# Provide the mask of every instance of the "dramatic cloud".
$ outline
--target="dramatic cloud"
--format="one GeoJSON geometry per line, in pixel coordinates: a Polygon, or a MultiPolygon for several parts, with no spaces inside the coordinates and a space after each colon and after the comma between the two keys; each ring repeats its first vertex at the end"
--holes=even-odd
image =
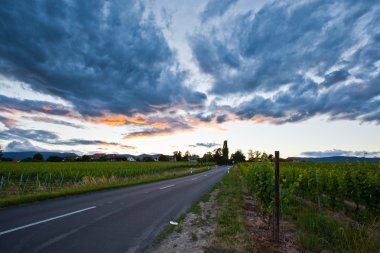
{"type": "Polygon", "coordinates": [[[191,147],[201,147],[210,148],[218,146],[220,146],[220,144],[216,143],[197,143],[194,145],[188,145],[191,147]]]}
{"type": "Polygon", "coordinates": [[[5,140],[20,140],[28,139],[40,142],[47,143],[53,143],[59,138],[58,135],[52,132],[43,130],[28,130],[17,128],[13,128],[0,132],[0,139],[5,140]]]}
{"type": "Polygon", "coordinates": [[[307,119],[316,115],[326,115],[331,119],[345,119],[380,122],[380,37],[378,30],[380,26],[380,3],[376,2],[340,0],[330,1],[287,1],[275,1],[265,6],[256,13],[250,11],[234,16],[220,24],[204,29],[190,38],[191,49],[202,72],[211,76],[214,81],[210,92],[217,96],[252,96],[238,105],[231,105],[229,111],[235,114],[241,119],[249,119],[279,123],[298,121],[307,119]]]}
{"type": "MultiPolygon", "coordinates": [[[[44,101],[28,100],[29,99],[23,100],[17,99],[4,96],[0,94],[0,110],[8,111],[13,112],[11,111],[34,112],[40,112],[48,114],[63,116],[71,114],[70,108],[68,108],[62,105],[44,101]]],[[[0,61],[1,63],[1,58],[0,61]]]]}
{"type": "Polygon", "coordinates": [[[0,15],[7,24],[0,26],[0,74],[30,84],[34,90],[61,98],[71,103],[80,114],[90,116],[101,116],[108,112],[130,116],[136,113],[154,113],[175,106],[189,109],[202,107],[207,95],[193,90],[184,85],[187,73],[178,66],[175,54],[169,47],[162,33],[157,26],[154,17],[147,11],[141,2],[125,0],[108,2],[100,1],[83,2],[33,1],[18,2],[6,0],[0,5],[0,15]]]}
{"type": "Polygon", "coordinates": [[[45,151],[45,150],[32,144],[30,141],[26,140],[24,141],[13,141],[8,144],[5,148],[5,151],[8,152],[13,152],[30,151],[45,151]]]}
{"type": "Polygon", "coordinates": [[[380,155],[380,151],[375,152],[361,151],[349,151],[345,150],[333,149],[334,150],[320,151],[311,151],[303,152],[302,151],[301,156],[310,157],[321,157],[340,156],[347,156],[366,157],[372,157],[380,155]]]}
{"type": "Polygon", "coordinates": [[[107,142],[99,140],[72,139],[66,140],[61,140],[58,135],[52,132],[43,130],[33,130],[27,129],[13,128],[0,132],[0,140],[13,140],[11,144],[21,148],[22,144],[26,144],[24,151],[31,146],[29,140],[37,141],[37,142],[56,145],[76,146],[79,145],[88,145],[107,146],[118,147],[124,149],[135,149],[135,147],[118,143],[112,142],[107,142]]]}
{"type": "Polygon", "coordinates": [[[238,0],[209,0],[205,8],[201,14],[200,16],[202,21],[203,22],[207,22],[208,20],[218,16],[222,16],[231,6],[235,4],[238,0]]]}
{"type": "MultiPolygon", "coordinates": [[[[124,138],[127,139],[143,137],[165,136],[172,134],[175,132],[190,130],[192,129],[192,127],[189,123],[184,120],[179,119],[175,120],[174,120],[168,118],[167,117],[165,122],[160,122],[152,124],[140,131],[135,131],[124,135],[124,138]]],[[[162,119],[160,120],[164,120],[166,119],[162,119]]]]}

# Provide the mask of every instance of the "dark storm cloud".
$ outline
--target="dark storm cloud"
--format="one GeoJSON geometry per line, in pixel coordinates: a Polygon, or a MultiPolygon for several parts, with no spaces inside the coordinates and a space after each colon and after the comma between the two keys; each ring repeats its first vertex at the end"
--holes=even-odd
{"type": "Polygon", "coordinates": [[[6,151],[8,152],[12,152],[29,151],[46,151],[46,150],[37,146],[33,145],[30,141],[26,140],[24,141],[13,141],[8,144],[5,148],[6,151]]]}
{"type": "Polygon", "coordinates": [[[213,77],[214,82],[210,92],[217,96],[250,95],[254,98],[246,102],[232,106],[230,110],[242,119],[253,119],[264,118],[275,123],[301,121],[317,115],[325,115],[332,119],[345,119],[380,122],[380,77],[379,73],[380,47],[380,36],[378,30],[380,26],[380,3],[369,1],[347,1],[343,0],[327,1],[303,1],[274,1],[255,13],[248,11],[234,16],[221,25],[209,27],[191,37],[190,42],[193,54],[201,71],[213,77]]]}
{"type": "Polygon", "coordinates": [[[51,143],[57,140],[59,136],[52,132],[43,130],[29,130],[17,128],[12,128],[7,130],[0,132],[0,139],[6,140],[23,139],[28,139],[40,142],[47,143],[51,143]]]}
{"type": "Polygon", "coordinates": [[[365,156],[367,157],[371,157],[375,156],[380,155],[380,151],[375,152],[361,151],[349,151],[345,150],[333,149],[334,150],[318,151],[310,151],[302,152],[301,154],[302,156],[311,157],[320,157],[339,156],[354,156],[361,157],[365,156]]]}
{"type": "MultiPolygon", "coordinates": [[[[99,140],[72,139],[66,140],[61,140],[58,135],[52,132],[43,130],[24,129],[16,128],[12,128],[7,130],[0,132],[0,140],[12,140],[11,145],[16,145],[19,149],[22,148],[22,144],[25,144],[25,150],[31,148],[29,140],[37,141],[37,142],[56,145],[69,145],[71,146],[84,145],[114,146],[125,149],[133,149],[136,147],[121,144],[113,142],[107,142],[99,140]]],[[[10,149],[15,149],[15,147],[11,146],[10,149]]]]}
{"type": "Polygon", "coordinates": [[[207,22],[208,20],[218,16],[222,16],[231,6],[235,4],[238,0],[209,0],[205,8],[201,14],[200,16],[202,21],[203,22],[207,22]]]}
{"type": "Polygon", "coordinates": [[[70,109],[62,105],[44,101],[30,100],[27,99],[23,100],[8,97],[1,95],[0,96],[0,109],[6,110],[10,110],[10,111],[14,110],[26,112],[42,112],[47,114],[58,115],[69,115],[70,113],[70,109]]]}
{"type": "Polygon", "coordinates": [[[129,115],[136,113],[150,113],[176,106],[195,108],[201,107],[207,95],[192,90],[183,85],[187,74],[178,65],[175,54],[169,47],[162,33],[158,28],[152,15],[146,11],[142,3],[126,0],[108,2],[96,1],[65,2],[61,1],[26,1],[20,2],[4,0],[0,6],[0,16],[7,24],[0,26],[0,73],[30,84],[32,88],[38,91],[60,97],[65,100],[71,102],[79,113],[90,116],[98,116],[108,112],[129,115]]]}
{"type": "Polygon", "coordinates": [[[220,146],[220,144],[216,143],[197,143],[193,145],[188,145],[191,147],[200,147],[211,148],[216,146],[220,146]]]}

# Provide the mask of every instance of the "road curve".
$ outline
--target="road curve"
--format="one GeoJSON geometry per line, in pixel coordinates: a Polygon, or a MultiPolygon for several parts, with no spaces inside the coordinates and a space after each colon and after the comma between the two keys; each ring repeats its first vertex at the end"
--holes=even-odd
{"type": "Polygon", "coordinates": [[[0,211],[0,252],[68,252],[72,253],[81,252],[107,252],[111,253],[132,252],[142,252],[151,244],[155,237],[169,226],[169,221],[175,220],[189,208],[209,189],[220,180],[229,167],[223,166],[205,172],[189,176],[146,184],[73,196],[36,203],[2,209],[0,211]]]}

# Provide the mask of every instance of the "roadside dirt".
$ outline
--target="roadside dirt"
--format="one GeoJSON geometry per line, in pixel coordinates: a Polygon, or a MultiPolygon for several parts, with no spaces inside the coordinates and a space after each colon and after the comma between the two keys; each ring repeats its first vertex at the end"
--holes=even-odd
{"type": "MultiPolygon", "coordinates": [[[[219,190],[215,189],[210,195],[209,201],[205,202],[200,202],[200,208],[193,212],[188,213],[186,217],[175,229],[171,234],[158,245],[147,252],[156,252],[161,253],[182,252],[203,253],[205,248],[209,248],[213,243],[214,237],[214,232],[216,228],[216,222],[215,218],[217,214],[218,208],[216,198],[219,190]]],[[[245,224],[251,238],[255,244],[255,252],[260,253],[300,253],[306,252],[299,247],[296,242],[296,229],[294,225],[285,221],[281,221],[281,227],[280,244],[274,244],[272,241],[272,231],[268,224],[268,220],[263,218],[263,214],[257,202],[249,193],[245,188],[244,191],[244,206],[245,224]]]]}
{"type": "Polygon", "coordinates": [[[173,233],[172,233],[157,246],[149,250],[148,252],[166,253],[177,252],[185,252],[200,253],[204,252],[204,248],[211,244],[212,238],[216,225],[215,219],[217,212],[217,208],[216,197],[218,193],[218,189],[217,189],[210,193],[210,197],[208,201],[199,203],[200,208],[193,212],[188,213],[185,219],[178,224],[173,233]]]}

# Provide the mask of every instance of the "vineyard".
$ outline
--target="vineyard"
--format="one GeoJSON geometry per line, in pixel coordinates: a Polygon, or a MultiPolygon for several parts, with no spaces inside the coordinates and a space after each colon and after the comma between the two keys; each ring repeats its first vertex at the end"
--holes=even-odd
{"type": "MultiPolygon", "coordinates": [[[[304,162],[300,163],[281,163],[280,168],[280,189],[281,209],[286,212],[288,203],[293,198],[297,198],[315,203],[318,208],[326,207],[335,211],[341,211],[356,220],[362,222],[375,219],[380,213],[380,163],[315,163],[304,162]]],[[[247,181],[248,186],[255,195],[264,210],[268,213],[273,210],[273,203],[274,175],[273,164],[268,162],[262,162],[258,163],[243,163],[239,165],[242,172],[247,181]]]]}
{"type": "Polygon", "coordinates": [[[158,175],[163,176],[175,176],[180,173],[185,173],[192,168],[207,166],[211,164],[206,164],[186,162],[141,162],[137,163],[119,162],[72,162],[60,163],[38,162],[21,163],[5,162],[0,162],[0,198],[11,198],[39,193],[56,192],[66,189],[79,188],[88,186],[114,184],[122,183],[147,178],[158,175]]]}

